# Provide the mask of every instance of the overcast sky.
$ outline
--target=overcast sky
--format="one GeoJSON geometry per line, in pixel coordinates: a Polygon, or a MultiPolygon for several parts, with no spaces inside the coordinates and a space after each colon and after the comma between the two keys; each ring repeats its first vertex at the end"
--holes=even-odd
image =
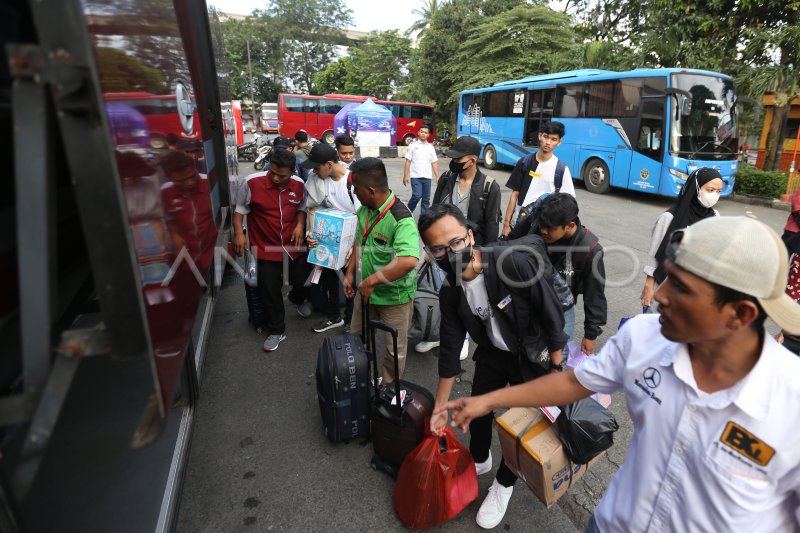
{"type": "MultiPolygon", "coordinates": [[[[379,2],[375,0],[344,0],[352,12],[354,21],[353,29],[367,32],[375,30],[383,31],[393,29],[404,31],[413,24],[417,17],[411,13],[413,9],[420,9],[423,0],[412,0],[379,2]],[[379,9],[375,8],[379,5],[379,9]]],[[[213,5],[223,12],[247,15],[255,9],[264,8],[268,0],[207,0],[209,4],[213,5]]]]}

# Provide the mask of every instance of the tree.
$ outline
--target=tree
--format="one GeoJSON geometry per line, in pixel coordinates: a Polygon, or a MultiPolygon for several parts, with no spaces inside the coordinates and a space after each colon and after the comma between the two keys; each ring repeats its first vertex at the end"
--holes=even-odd
{"type": "Polygon", "coordinates": [[[538,74],[568,70],[580,64],[582,51],[576,42],[569,17],[546,6],[525,4],[491,17],[486,17],[474,27],[453,57],[442,69],[452,88],[445,104],[450,105],[456,103],[457,93],[463,89],[489,86],[497,82],[538,74]]]}
{"type": "MultiPolygon", "coordinates": [[[[437,105],[436,111],[439,119],[448,121],[452,116],[452,108],[446,103],[454,101],[453,83],[443,75],[447,65],[451,63],[454,56],[466,39],[473,35],[475,27],[485,18],[490,18],[524,3],[524,0],[451,0],[445,9],[438,9],[432,16],[429,26],[420,39],[418,60],[412,63],[411,73],[418,90],[437,105]]],[[[473,68],[470,61],[458,66],[464,70],[473,68]]]]}
{"type": "Polygon", "coordinates": [[[441,4],[436,0],[426,0],[422,8],[412,10],[412,14],[416,15],[418,18],[408,30],[408,35],[419,31],[419,37],[423,34],[430,24],[436,13],[444,2],[441,4]]]}
{"type": "Polygon", "coordinates": [[[336,45],[346,42],[343,30],[352,24],[351,11],[345,7],[345,3],[338,0],[269,0],[268,9],[254,12],[259,18],[271,21],[272,36],[280,38],[281,44],[280,49],[284,55],[287,74],[298,90],[311,93],[313,89],[313,77],[336,58],[336,45]]]}
{"type": "Polygon", "coordinates": [[[758,65],[744,78],[744,84],[752,97],[760,99],[765,92],[773,92],[775,96],[775,104],[772,110],[772,120],[767,134],[764,170],[777,170],[781,164],[778,152],[784,141],[784,122],[788,115],[792,99],[800,97],[800,28],[798,24],[798,14],[795,10],[794,21],[775,30],[757,30],[746,51],[754,56],[758,65]]]}
{"type": "Polygon", "coordinates": [[[286,75],[287,67],[283,58],[282,42],[280,37],[275,36],[274,23],[270,18],[248,17],[241,20],[228,19],[223,22],[225,52],[229,70],[229,84],[233,99],[250,99],[250,78],[248,66],[247,47],[249,41],[250,53],[250,61],[252,68],[254,97],[257,102],[277,102],[277,94],[283,90],[283,80],[286,75]]]}
{"type": "Polygon", "coordinates": [[[397,30],[383,32],[374,32],[356,46],[350,48],[348,57],[343,57],[332,63],[323,71],[314,75],[315,89],[318,93],[337,92],[371,95],[381,99],[386,99],[393,96],[408,83],[409,73],[408,67],[412,52],[410,40],[398,34],[397,30]]]}

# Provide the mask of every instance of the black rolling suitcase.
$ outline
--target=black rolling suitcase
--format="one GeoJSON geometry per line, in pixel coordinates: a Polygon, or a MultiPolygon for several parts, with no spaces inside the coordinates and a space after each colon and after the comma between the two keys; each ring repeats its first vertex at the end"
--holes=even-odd
{"type": "Polygon", "coordinates": [[[399,379],[399,364],[397,356],[397,329],[380,321],[369,321],[370,339],[370,353],[373,366],[373,382],[375,390],[375,398],[371,408],[372,438],[375,455],[372,460],[373,467],[396,477],[403,460],[425,438],[426,424],[432,413],[434,402],[434,396],[422,386],[399,379]],[[396,377],[392,387],[379,391],[375,336],[376,328],[392,334],[394,353],[394,373],[396,377]]]}
{"type": "Polygon", "coordinates": [[[346,334],[326,336],[318,353],[316,373],[317,394],[325,432],[332,442],[346,442],[352,439],[369,436],[370,432],[369,408],[370,404],[369,362],[362,339],[358,335],[346,334]]]}

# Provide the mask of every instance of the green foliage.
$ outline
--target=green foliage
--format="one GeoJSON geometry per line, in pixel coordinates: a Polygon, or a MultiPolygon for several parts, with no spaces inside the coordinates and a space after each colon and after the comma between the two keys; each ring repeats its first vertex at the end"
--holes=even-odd
{"type": "Polygon", "coordinates": [[[313,75],[322,70],[336,58],[336,45],[346,43],[343,30],[352,24],[351,12],[344,3],[337,0],[269,0],[267,10],[255,12],[260,18],[272,21],[270,36],[279,37],[288,76],[297,89],[304,92],[313,93],[313,75]]]}
{"type": "Polygon", "coordinates": [[[314,76],[315,90],[321,94],[332,92],[342,92],[348,94],[358,94],[371,95],[381,99],[386,99],[397,94],[398,90],[408,84],[408,68],[412,53],[411,42],[407,37],[399,35],[397,30],[383,32],[374,32],[355,47],[351,47],[349,56],[341,58],[329,64],[327,68],[314,76]]]}
{"type": "Polygon", "coordinates": [[[736,175],[734,191],[740,194],[747,194],[761,196],[771,198],[775,198],[785,193],[788,178],[788,174],[778,171],[767,171],[744,165],[740,165],[736,175]]]}
{"type": "Polygon", "coordinates": [[[444,67],[445,79],[451,83],[452,89],[446,105],[450,105],[456,102],[458,91],[469,88],[489,86],[497,82],[538,74],[572,69],[580,64],[580,50],[575,40],[568,16],[544,6],[526,4],[492,17],[487,17],[477,24],[452,58],[444,67]]]}
{"type": "Polygon", "coordinates": [[[419,17],[412,26],[408,30],[409,35],[418,31],[422,35],[430,24],[432,19],[442,4],[437,0],[425,0],[425,3],[421,9],[413,9],[411,13],[419,17]]]}
{"type": "Polygon", "coordinates": [[[167,94],[169,90],[165,85],[161,71],[143,64],[138,58],[128,55],[124,52],[115,48],[98,47],[96,51],[98,66],[102,77],[101,82],[105,92],[125,92],[133,90],[148,92],[156,94],[167,94]]]}
{"type": "Polygon", "coordinates": [[[223,24],[225,52],[229,69],[229,84],[233,99],[250,99],[250,81],[247,52],[248,42],[250,49],[250,62],[253,78],[253,91],[256,102],[273,102],[277,100],[277,94],[283,90],[283,80],[287,72],[287,66],[283,57],[281,39],[273,33],[274,23],[270,18],[248,17],[242,20],[226,19],[223,24]]]}

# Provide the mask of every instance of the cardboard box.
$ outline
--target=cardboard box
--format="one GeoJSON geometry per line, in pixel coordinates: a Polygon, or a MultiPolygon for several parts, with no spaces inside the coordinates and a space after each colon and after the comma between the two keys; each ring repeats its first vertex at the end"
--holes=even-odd
{"type": "Polygon", "coordinates": [[[572,473],[570,477],[570,462],[563,449],[556,428],[538,409],[528,408],[513,408],[497,419],[497,430],[505,462],[512,471],[525,482],[541,502],[550,507],[566,492],[569,487],[583,476],[590,466],[596,462],[602,454],[585,465],[572,464],[572,473]]]}
{"type": "Polygon", "coordinates": [[[308,255],[308,262],[324,267],[338,270],[344,266],[349,252],[354,245],[357,222],[356,215],[348,212],[332,209],[315,210],[313,222],[313,228],[311,228],[312,238],[318,241],[318,246],[311,249],[308,255]]]}

